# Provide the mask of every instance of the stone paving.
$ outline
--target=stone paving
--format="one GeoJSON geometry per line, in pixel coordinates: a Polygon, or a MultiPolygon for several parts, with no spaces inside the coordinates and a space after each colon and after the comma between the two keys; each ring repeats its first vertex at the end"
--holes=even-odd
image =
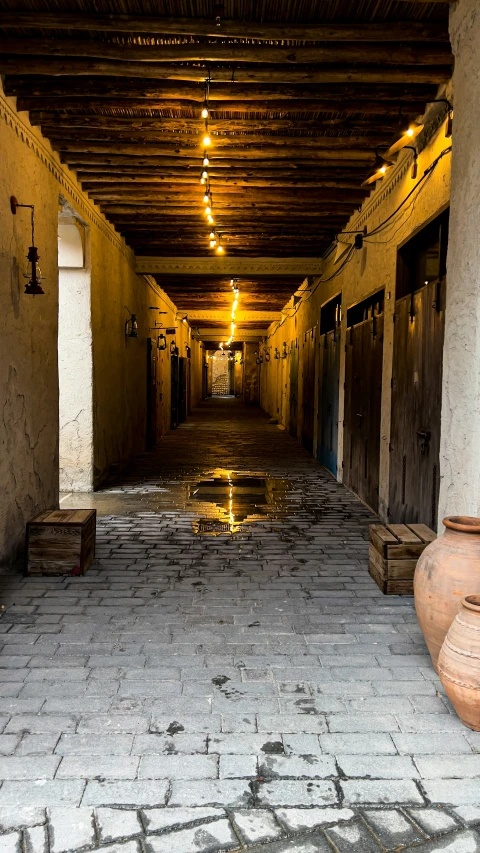
{"type": "Polygon", "coordinates": [[[383,596],[367,574],[368,524],[374,519],[370,511],[320,467],[301,446],[258,411],[231,400],[212,400],[198,408],[181,428],[163,438],[158,450],[143,455],[116,481],[94,495],[66,497],[62,505],[98,506],[96,561],[85,577],[25,578],[14,567],[1,577],[0,669],[0,853],[57,853],[98,849],[116,853],[210,853],[239,850],[279,853],[370,852],[407,849],[480,853],[480,735],[465,728],[452,711],[433,670],[416,622],[412,598],[383,596]],[[215,474],[228,485],[252,475],[266,483],[263,499],[241,496],[249,487],[232,489],[233,500],[209,498],[199,486],[215,474]],[[203,521],[228,527],[224,534],[198,533],[203,521]]]}

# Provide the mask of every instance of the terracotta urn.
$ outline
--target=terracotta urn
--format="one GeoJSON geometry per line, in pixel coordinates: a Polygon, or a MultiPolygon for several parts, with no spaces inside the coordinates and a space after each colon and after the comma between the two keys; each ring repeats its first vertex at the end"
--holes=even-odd
{"type": "Polygon", "coordinates": [[[462,599],[467,595],[480,593],[480,518],[461,516],[444,518],[445,533],[428,545],[418,560],[414,578],[414,592],[417,617],[436,671],[439,653],[448,630],[460,608],[462,599]]]}
{"type": "Polygon", "coordinates": [[[461,601],[462,607],[452,623],[441,649],[438,661],[438,672],[446,693],[459,717],[465,725],[474,730],[480,731],[480,595],[469,595],[461,601]]]}

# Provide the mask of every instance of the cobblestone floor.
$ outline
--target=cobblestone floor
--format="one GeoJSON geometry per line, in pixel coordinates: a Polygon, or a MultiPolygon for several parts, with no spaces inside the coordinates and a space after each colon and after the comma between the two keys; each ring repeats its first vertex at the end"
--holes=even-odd
{"type": "Polygon", "coordinates": [[[0,853],[54,853],[100,849],[114,853],[206,853],[241,850],[271,853],[362,853],[407,849],[477,853],[480,849],[480,735],[465,729],[451,710],[432,667],[415,619],[412,598],[383,597],[367,573],[369,511],[320,467],[290,436],[269,423],[264,415],[233,400],[213,400],[203,404],[179,430],[163,438],[159,450],[144,454],[118,481],[92,496],[66,496],[61,506],[98,506],[97,560],[85,577],[24,578],[14,569],[1,577],[4,612],[0,625],[0,853]],[[197,532],[220,522],[230,529],[218,535],[197,532]],[[224,477],[221,490],[209,488],[211,476],[224,477]]]}

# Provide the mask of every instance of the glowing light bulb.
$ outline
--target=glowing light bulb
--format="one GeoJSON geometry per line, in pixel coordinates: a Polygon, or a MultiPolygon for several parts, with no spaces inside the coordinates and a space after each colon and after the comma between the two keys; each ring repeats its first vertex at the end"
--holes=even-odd
{"type": "Polygon", "coordinates": [[[206,147],[210,146],[211,142],[210,136],[207,133],[203,139],[203,143],[206,147]]]}
{"type": "Polygon", "coordinates": [[[406,134],[408,137],[412,137],[414,134],[414,129],[410,127],[409,127],[407,131],[406,130],[406,134]]]}
{"type": "Polygon", "coordinates": [[[207,108],[206,103],[203,108],[201,113],[201,117],[204,119],[207,119],[209,115],[208,106],[207,108]]]}
{"type": "Polygon", "coordinates": [[[209,165],[209,159],[206,153],[207,152],[204,152],[203,165],[205,167],[209,165]]]}
{"type": "Polygon", "coordinates": [[[211,239],[209,244],[210,246],[210,248],[214,248],[216,244],[216,240],[215,239],[211,239]]]}
{"type": "Polygon", "coordinates": [[[209,236],[211,240],[215,239],[215,232],[213,231],[211,231],[209,236]]]}
{"type": "Polygon", "coordinates": [[[204,203],[208,203],[209,201],[209,195],[207,191],[204,195],[203,199],[204,203]]]}
{"type": "Polygon", "coordinates": [[[203,177],[205,181],[206,180],[208,179],[208,172],[205,168],[202,173],[202,179],[203,177]]]}
{"type": "Polygon", "coordinates": [[[379,170],[381,174],[385,174],[387,170],[387,168],[384,164],[379,170]]]}
{"type": "Polygon", "coordinates": [[[201,175],[200,182],[203,186],[205,183],[205,178],[202,176],[201,175]]]}
{"type": "Polygon", "coordinates": [[[211,208],[208,204],[207,207],[205,209],[205,214],[208,216],[206,217],[210,216],[211,212],[211,208]]]}
{"type": "Polygon", "coordinates": [[[213,225],[214,224],[214,220],[212,216],[210,215],[208,215],[208,220],[209,224],[213,225]]]}
{"type": "Polygon", "coordinates": [[[224,251],[223,247],[220,243],[217,247],[217,252],[220,254],[222,254],[224,251]]]}

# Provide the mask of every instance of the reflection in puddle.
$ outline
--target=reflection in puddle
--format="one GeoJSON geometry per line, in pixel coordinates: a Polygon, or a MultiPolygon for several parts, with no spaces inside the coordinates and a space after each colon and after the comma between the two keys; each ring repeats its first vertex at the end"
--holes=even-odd
{"type": "Polygon", "coordinates": [[[61,508],[96,508],[99,516],[111,516],[153,513],[171,515],[180,511],[191,519],[194,532],[200,534],[236,533],[244,524],[269,518],[278,519],[298,510],[298,495],[287,480],[272,478],[261,472],[241,472],[223,469],[206,472],[201,480],[192,482],[190,477],[180,481],[159,478],[142,480],[125,478],[121,486],[105,486],[102,490],[92,493],[74,493],[63,495],[60,502],[61,508]]]}
{"type": "Polygon", "coordinates": [[[272,516],[278,504],[286,492],[287,482],[270,478],[263,475],[244,475],[226,471],[216,472],[210,478],[202,480],[190,488],[190,498],[200,503],[202,516],[194,521],[193,528],[196,533],[235,533],[245,523],[264,519],[267,515],[272,516]]]}

